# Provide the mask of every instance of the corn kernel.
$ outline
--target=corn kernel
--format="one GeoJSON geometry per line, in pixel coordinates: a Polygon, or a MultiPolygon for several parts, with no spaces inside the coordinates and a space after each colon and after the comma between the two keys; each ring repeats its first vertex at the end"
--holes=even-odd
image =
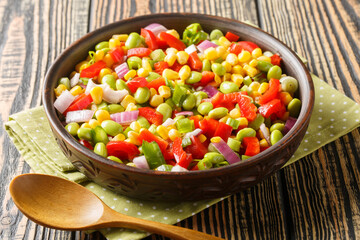
{"type": "Polygon", "coordinates": [[[103,89],[101,87],[97,86],[93,88],[92,88],[90,92],[90,94],[92,98],[94,103],[96,104],[100,104],[102,101],[103,93],[103,89]]]}
{"type": "Polygon", "coordinates": [[[167,48],[165,51],[165,52],[167,55],[171,54],[175,54],[179,51],[175,48],[169,47],[171,48],[167,48]]]}
{"type": "Polygon", "coordinates": [[[185,80],[175,80],[176,85],[180,85],[180,86],[185,84],[185,80]]]}
{"type": "Polygon", "coordinates": [[[253,77],[259,73],[259,72],[256,68],[249,66],[251,65],[245,64],[247,65],[244,65],[243,69],[244,69],[248,76],[253,77]]]}
{"type": "Polygon", "coordinates": [[[220,120],[219,118],[219,122],[226,123],[227,119],[231,116],[228,115],[224,117],[223,116],[220,120]]]}
{"type": "Polygon", "coordinates": [[[241,114],[239,109],[236,108],[232,109],[229,113],[230,117],[234,119],[242,117],[241,116],[241,114]]]}
{"type": "Polygon", "coordinates": [[[94,111],[95,112],[98,110],[98,106],[96,104],[92,103],[90,106],[90,110],[94,111]]]}
{"type": "Polygon", "coordinates": [[[239,126],[242,127],[247,127],[248,125],[248,121],[245,117],[241,117],[236,119],[240,122],[239,126]]]}
{"type": "Polygon", "coordinates": [[[154,95],[158,94],[157,93],[156,89],[152,88],[150,88],[150,97],[151,99],[154,95]]]}
{"type": "Polygon", "coordinates": [[[129,112],[130,111],[136,111],[138,109],[136,105],[137,104],[131,103],[129,103],[125,110],[125,111],[129,112]]]}
{"type": "Polygon", "coordinates": [[[236,85],[240,87],[243,82],[243,76],[240,74],[232,74],[231,77],[231,81],[235,83],[236,85]]]}
{"type": "Polygon", "coordinates": [[[172,125],[167,126],[168,131],[170,131],[172,129],[176,129],[177,130],[176,126],[174,124],[170,124],[172,125]]]}
{"type": "Polygon", "coordinates": [[[124,108],[128,108],[126,107],[131,103],[135,104],[136,102],[133,96],[129,95],[126,95],[122,101],[121,100],[121,104],[124,108]]]}
{"type": "Polygon", "coordinates": [[[209,60],[211,61],[217,59],[219,57],[217,52],[215,48],[213,47],[209,47],[211,48],[207,48],[204,52],[204,57],[209,60]]]}
{"type": "Polygon", "coordinates": [[[140,77],[147,77],[149,75],[149,71],[143,68],[139,68],[137,71],[137,75],[140,77]]]}
{"type": "Polygon", "coordinates": [[[255,99],[261,96],[260,92],[256,91],[252,91],[250,94],[250,96],[254,99],[255,99]]]}
{"type": "Polygon", "coordinates": [[[260,147],[268,147],[269,145],[267,141],[265,140],[267,139],[261,139],[260,142],[260,147]]]}
{"type": "Polygon", "coordinates": [[[153,96],[150,101],[150,105],[153,107],[157,107],[158,106],[162,103],[163,103],[163,97],[161,97],[161,96],[157,94],[153,96]]]}
{"type": "Polygon", "coordinates": [[[165,140],[167,140],[169,138],[168,134],[168,130],[165,126],[161,125],[159,125],[156,129],[156,130],[160,137],[164,139],[165,140]]]}
{"type": "Polygon", "coordinates": [[[219,44],[227,49],[231,44],[231,43],[228,39],[223,36],[218,39],[219,44]]]}
{"type": "Polygon", "coordinates": [[[171,95],[171,89],[167,86],[161,86],[158,88],[159,94],[160,96],[166,99],[170,97],[171,95]]]}
{"type": "Polygon", "coordinates": [[[249,64],[251,67],[256,67],[258,63],[259,62],[255,59],[254,59],[250,61],[249,64]]]}
{"type": "Polygon", "coordinates": [[[129,70],[124,76],[124,78],[126,81],[130,79],[131,78],[135,77],[137,73],[136,70],[132,69],[133,70],[129,70]]]}
{"type": "Polygon", "coordinates": [[[205,135],[201,134],[198,136],[198,140],[199,139],[201,143],[205,142],[207,138],[206,137],[205,135]]]}
{"type": "Polygon", "coordinates": [[[179,75],[178,72],[175,71],[171,69],[165,69],[162,74],[163,77],[168,79],[170,80],[174,80],[179,79],[179,75]]]}
{"type": "Polygon", "coordinates": [[[78,85],[74,86],[74,87],[70,89],[70,93],[74,96],[76,96],[82,93],[83,93],[83,89],[78,85]]]}
{"type": "Polygon", "coordinates": [[[88,66],[88,62],[86,61],[82,61],[76,65],[75,68],[76,72],[79,72],[83,69],[88,66]]]}
{"type": "Polygon", "coordinates": [[[97,62],[103,59],[105,55],[104,51],[102,50],[97,50],[94,57],[95,62],[97,62]]]}
{"type": "Polygon", "coordinates": [[[256,59],[261,56],[262,56],[262,50],[260,48],[256,48],[251,52],[253,53],[251,53],[253,58],[256,59]]]}
{"type": "Polygon", "coordinates": [[[153,71],[152,70],[152,68],[148,58],[143,58],[142,61],[142,68],[143,68],[149,72],[153,71]]]}
{"type": "Polygon", "coordinates": [[[169,53],[169,54],[165,56],[164,61],[167,62],[170,67],[173,66],[173,65],[175,62],[177,58],[176,53],[169,53]]]}
{"type": "Polygon", "coordinates": [[[279,98],[283,104],[287,106],[293,98],[288,92],[280,92],[279,94],[279,98]]]}
{"type": "Polygon", "coordinates": [[[84,123],[79,127],[82,128],[91,128],[90,124],[88,123],[84,123]]]}
{"type": "Polygon", "coordinates": [[[241,74],[242,76],[246,73],[245,72],[242,67],[241,65],[235,65],[234,67],[233,65],[232,72],[234,74],[241,74]]]}
{"type": "Polygon", "coordinates": [[[253,82],[248,86],[254,91],[258,91],[259,87],[260,87],[260,83],[255,81],[253,82]]]}
{"type": "Polygon", "coordinates": [[[108,53],[104,56],[103,60],[106,64],[107,67],[111,67],[112,66],[114,62],[110,54],[108,53]]]}
{"type": "Polygon", "coordinates": [[[113,137],[111,141],[124,141],[125,139],[125,135],[121,133],[117,134],[117,135],[113,137]]]}
{"type": "Polygon", "coordinates": [[[128,134],[128,139],[124,140],[128,142],[136,145],[139,146],[142,144],[139,139],[139,134],[137,132],[133,131],[129,131],[128,134]]]}
{"type": "Polygon", "coordinates": [[[271,62],[271,58],[266,56],[261,56],[256,59],[259,61],[264,61],[272,63],[271,62]]]}
{"type": "Polygon", "coordinates": [[[173,36],[178,39],[180,38],[179,33],[174,29],[170,29],[172,30],[168,30],[165,32],[173,36]]]}
{"type": "Polygon", "coordinates": [[[230,63],[233,67],[234,66],[238,64],[238,59],[237,55],[233,53],[229,53],[226,58],[226,62],[230,63]]]}
{"type": "Polygon", "coordinates": [[[174,141],[177,137],[181,137],[181,135],[178,131],[177,129],[171,129],[170,131],[169,129],[168,135],[171,141],[174,141]]]}
{"type": "Polygon", "coordinates": [[[222,76],[222,81],[230,81],[231,79],[231,75],[233,74],[229,73],[225,73],[223,77],[222,76]]]}
{"type": "Polygon", "coordinates": [[[137,122],[139,121],[135,121],[131,123],[129,127],[136,132],[138,132],[139,134],[141,127],[141,125],[137,122]]]}
{"type": "Polygon", "coordinates": [[[213,143],[217,143],[221,141],[222,139],[219,137],[213,137],[209,140],[213,143]]]}
{"type": "Polygon", "coordinates": [[[184,81],[190,77],[191,73],[191,69],[188,65],[184,65],[179,71],[178,76],[179,74],[180,79],[184,81]]]}
{"type": "Polygon", "coordinates": [[[67,90],[67,87],[63,84],[59,84],[54,90],[56,97],[59,97],[63,91],[67,90]]]}
{"type": "Polygon", "coordinates": [[[114,79],[119,79],[119,78],[116,72],[112,72],[112,75],[116,78],[114,79]]]}
{"type": "Polygon", "coordinates": [[[232,68],[232,66],[229,62],[225,61],[224,60],[221,64],[224,66],[227,73],[231,72],[232,68]]]}
{"type": "Polygon", "coordinates": [[[109,41],[109,47],[110,49],[114,48],[118,46],[120,46],[120,41],[117,39],[111,38],[109,41]]]}
{"type": "Polygon", "coordinates": [[[113,35],[112,38],[115,39],[119,40],[121,42],[125,42],[127,40],[128,36],[128,34],[115,34],[117,35],[113,35]]]}
{"type": "Polygon", "coordinates": [[[216,74],[215,75],[214,80],[217,84],[221,84],[222,80],[220,76],[216,74]]]}
{"type": "Polygon", "coordinates": [[[184,51],[180,51],[176,53],[178,63],[182,65],[186,64],[188,60],[189,56],[190,55],[186,52],[184,51]]]}
{"type": "Polygon", "coordinates": [[[91,128],[95,128],[95,127],[100,125],[99,121],[95,119],[90,119],[89,122],[89,126],[90,124],[91,128]]]}
{"type": "Polygon", "coordinates": [[[258,90],[261,94],[265,93],[268,89],[269,87],[269,83],[265,82],[263,82],[262,84],[261,82],[259,89],[258,90]]]}
{"type": "Polygon", "coordinates": [[[238,58],[239,62],[244,63],[246,63],[250,61],[251,60],[251,56],[250,52],[243,50],[240,54],[239,52],[238,58]]]}
{"type": "Polygon", "coordinates": [[[98,75],[98,80],[101,84],[102,79],[105,75],[112,74],[112,70],[108,68],[105,68],[101,69],[98,75]]]}
{"type": "Polygon", "coordinates": [[[109,112],[106,110],[100,110],[102,109],[98,110],[95,113],[95,115],[96,119],[100,122],[98,123],[102,123],[105,120],[111,120],[109,112]]]}
{"type": "Polygon", "coordinates": [[[218,55],[218,57],[220,57],[224,59],[226,59],[226,58],[228,54],[228,52],[224,46],[218,46],[217,48],[216,46],[216,51],[218,55]]]}

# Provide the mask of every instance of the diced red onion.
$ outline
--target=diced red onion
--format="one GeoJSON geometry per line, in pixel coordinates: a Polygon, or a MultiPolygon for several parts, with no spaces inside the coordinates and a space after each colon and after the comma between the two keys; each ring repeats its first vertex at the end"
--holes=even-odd
{"type": "Polygon", "coordinates": [[[216,88],[210,85],[208,85],[204,87],[201,91],[202,91],[208,94],[208,98],[209,96],[210,98],[214,96],[215,94],[219,92],[216,88]]]}
{"type": "Polygon", "coordinates": [[[75,99],[75,95],[74,97],[68,90],[66,90],[62,92],[60,96],[56,99],[54,103],[54,107],[61,113],[63,113],[71,104],[75,99]]]}
{"type": "Polygon", "coordinates": [[[198,48],[200,52],[204,52],[207,49],[211,47],[215,47],[214,48],[218,47],[218,45],[208,40],[206,40],[202,41],[199,45],[198,43],[197,47],[198,48]]]}
{"type": "Polygon", "coordinates": [[[189,170],[178,165],[175,165],[171,170],[171,172],[184,172],[189,171],[189,170]]]}
{"type": "Polygon", "coordinates": [[[185,49],[185,52],[189,54],[189,55],[194,52],[197,52],[197,50],[196,46],[193,44],[189,46],[185,49]]]}
{"type": "Polygon", "coordinates": [[[167,28],[160,24],[156,23],[152,23],[145,27],[145,29],[152,31],[156,37],[159,33],[169,30],[167,28]]]}
{"type": "Polygon", "coordinates": [[[111,114],[110,116],[112,120],[120,124],[128,124],[132,123],[132,122],[137,120],[139,113],[139,112],[137,109],[136,111],[118,112],[120,113],[111,114]]]}
{"type": "Polygon", "coordinates": [[[193,114],[193,112],[189,111],[181,111],[183,112],[179,112],[174,115],[177,116],[187,116],[185,115],[192,116],[193,114]]]}
{"type": "Polygon", "coordinates": [[[108,85],[104,84],[103,86],[102,84],[103,94],[103,98],[106,102],[113,103],[119,103],[125,96],[129,94],[127,90],[126,89],[120,90],[115,90],[111,89],[108,85]]]}
{"type": "Polygon", "coordinates": [[[80,73],[76,73],[71,79],[70,82],[70,86],[73,87],[79,83],[80,77],[80,73]]]}
{"type": "Polygon", "coordinates": [[[75,122],[86,122],[90,120],[93,116],[95,112],[91,110],[76,110],[78,111],[73,111],[67,112],[66,119],[66,123],[75,122]]]}
{"type": "Polygon", "coordinates": [[[137,168],[147,169],[151,169],[150,168],[146,159],[145,156],[138,156],[140,157],[135,157],[133,160],[133,162],[137,168]]]}
{"type": "Polygon", "coordinates": [[[268,143],[270,146],[271,144],[270,137],[270,133],[268,128],[266,127],[264,123],[263,122],[260,126],[260,130],[262,133],[265,139],[268,143]]]}
{"type": "Polygon", "coordinates": [[[212,143],[217,150],[224,156],[226,160],[229,164],[233,164],[237,162],[241,161],[241,160],[230,147],[226,144],[224,140],[221,139],[220,142],[214,142],[212,143]]]}
{"type": "Polygon", "coordinates": [[[166,127],[170,126],[171,125],[175,124],[175,121],[171,118],[166,119],[165,121],[162,125],[166,127]]]}
{"type": "Polygon", "coordinates": [[[129,70],[128,66],[126,62],[125,62],[121,64],[115,68],[115,72],[117,73],[119,79],[122,79],[129,70]]]}
{"type": "Polygon", "coordinates": [[[289,117],[286,122],[285,125],[283,132],[284,135],[288,133],[295,124],[297,120],[296,118],[290,117],[289,117]]]}
{"type": "Polygon", "coordinates": [[[186,137],[190,138],[192,136],[197,136],[203,132],[202,129],[196,128],[198,129],[196,129],[191,132],[186,133],[184,136],[184,138],[188,138],[186,137]]]}

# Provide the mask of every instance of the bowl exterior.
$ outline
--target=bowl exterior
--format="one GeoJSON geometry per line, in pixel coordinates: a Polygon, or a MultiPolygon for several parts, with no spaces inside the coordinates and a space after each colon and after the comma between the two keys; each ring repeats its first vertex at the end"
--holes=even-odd
{"type": "Polygon", "coordinates": [[[83,173],[90,179],[103,186],[127,196],[150,200],[170,200],[174,201],[187,200],[196,200],[222,197],[238,192],[255,185],[281,168],[292,156],[304,137],[310,118],[314,101],[314,90],[310,75],[296,54],[275,38],[259,29],[237,21],[213,16],[194,14],[156,14],[128,19],[108,25],[88,34],[74,43],[59,56],[46,75],[43,91],[43,104],[53,132],[58,143],[64,153],[79,171],[83,173]],[[274,146],[248,160],[226,167],[204,171],[199,171],[172,173],[138,169],[114,162],[97,155],[81,145],[66,132],[53,106],[55,98],[53,90],[56,84],[56,80],[69,74],[72,70],[75,64],[85,58],[88,50],[93,48],[96,43],[110,38],[114,34],[136,31],[152,22],[157,22],[181,31],[188,25],[195,22],[200,23],[206,31],[218,28],[224,32],[231,31],[239,35],[241,39],[253,41],[262,48],[279,53],[283,59],[285,72],[299,80],[299,94],[302,101],[302,109],[297,122],[287,135],[274,146]]]}

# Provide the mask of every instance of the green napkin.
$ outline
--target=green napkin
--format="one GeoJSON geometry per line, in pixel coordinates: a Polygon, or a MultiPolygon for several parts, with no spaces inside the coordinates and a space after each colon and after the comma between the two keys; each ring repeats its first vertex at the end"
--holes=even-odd
{"type": "MultiPolygon", "coordinates": [[[[81,173],[75,170],[69,161],[62,153],[53,136],[42,106],[32,109],[17,113],[11,116],[5,125],[6,131],[25,160],[35,172],[60,176],[82,184],[101,198],[105,203],[118,212],[137,217],[161,222],[170,224],[174,224],[197,213],[210,206],[224,199],[222,198],[218,199],[193,202],[171,203],[173,202],[156,202],[133,199],[112,192],[92,182],[87,181],[86,177],[81,173]]],[[[314,75],[312,75],[315,87],[315,105],[308,130],[303,141],[294,155],[286,165],[290,164],[328,143],[358,127],[360,122],[360,106],[356,103],[336,90],[314,75]]],[[[113,229],[109,228],[100,230],[105,237],[111,240],[140,239],[148,235],[147,233],[124,229],[113,229]]]]}

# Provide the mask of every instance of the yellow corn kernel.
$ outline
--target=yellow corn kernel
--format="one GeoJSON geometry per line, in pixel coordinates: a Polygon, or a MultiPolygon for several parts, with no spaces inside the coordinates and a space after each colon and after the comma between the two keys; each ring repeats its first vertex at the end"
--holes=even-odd
{"type": "Polygon", "coordinates": [[[150,97],[151,99],[154,95],[158,94],[157,93],[156,89],[152,88],[150,88],[150,97]]]}
{"type": "Polygon", "coordinates": [[[89,122],[89,126],[90,124],[91,128],[95,128],[95,127],[100,125],[99,121],[95,119],[90,119],[89,122]]]}
{"type": "Polygon", "coordinates": [[[172,125],[167,126],[167,130],[170,131],[172,129],[176,129],[177,130],[176,126],[174,124],[170,124],[172,125]]]}
{"type": "Polygon", "coordinates": [[[222,76],[222,81],[230,81],[231,79],[232,74],[230,73],[225,73],[223,77],[222,76]]]}
{"type": "Polygon", "coordinates": [[[112,38],[115,39],[119,40],[121,42],[125,42],[127,40],[128,36],[128,34],[115,34],[117,35],[113,35],[112,38]]]}
{"type": "Polygon", "coordinates": [[[237,65],[239,60],[238,59],[237,55],[233,53],[229,53],[226,58],[226,62],[230,63],[233,67],[234,66],[237,65]]]}
{"type": "Polygon", "coordinates": [[[254,59],[250,61],[249,64],[251,67],[256,67],[258,63],[259,62],[255,59],[254,59]]]}
{"type": "Polygon", "coordinates": [[[112,70],[108,68],[105,68],[101,69],[98,75],[98,80],[101,84],[102,79],[105,75],[112,74],[112,70]]]}
{"type": "Polygon", "coordinates": [[[109,41],[109,48],[111,49],[121,45],[119,40],[117,39],[111,38],[109,41]]]}
{"type": "Polygon", "coordinates": [[[219,118],[219,122],[226,123],[226,122],[230,116],[228,115],[224,117],[223,116],[220,120],[219,118]]]}
{"type": "Polygon", "coordinates": [[[240,74],[232,74],[231,77],[231,81],[235,83],[236,85],[240,87],[243,82],[243,76],[240,74]]]}
{"type": "Polygon", "coordinates": [[[143,68],[149,72],[153,71],[152,70],[152,68],[148,58],[143,58],[142,61],[142,68],[143,68]]]}
{"type": "Polygon", "coordinates": [[[178,63],[182,65],[186,64],[188,60],[189,56],[190,55],[186,52],[184,51],[180,51],[176,53],[178,63]]]}
{"type": "Polygon", "coordinates": [[[139,68],[137,71],[137,75],[140,77],[147,77],[149,75],[149,71],[143,68],[139,68]]]}
{"type": "Polygon", "coordinates": [[[184,81],[190,77],[191,73],[191,69],[188,65],[184,65],[179,71],[178,76],[179,74],[180,79],[184,81]]]}
{"type": "Polygon", "coordinates": [[[54,90],[56,97],[59,97],[63,91],[67,90],[67,87],[63,84],[59,84],[54,90]]]}
{"type": "Polygon", "coordinates": [[[93,88],[92,88],[90,92],[90,94],[92,98],[94,103],[96,104],[100,104],[102,101],[103,93],[103,89],[101,87],[97,86],[93,88]]]}
{"type": "Polygon", "coordinates": [[[207,138],[205,135],[201,134],[198,136],[198,140],[199,139],[201,143],[205,142],[207,138]]]}
{"type": "Polygon", "coordinates": [[[121,133],[117,134],[117,135],[113,137],[111,141],[124,141],[125,139],[125,135],[121,133]]]}
{"type": "Polygon", "coordinates": [[[100,122],[98,123],[102,123],[105,120],[111,120],[109,112],[106,110],[99,109],[101,110],[97,110],[95,113],[95,115],[96,119],[100,122]]]}
{"type": "Polygon", "coordinates": [[[141,127],[141,125],[137,122],[139,121],[135,121],[131,123],[129,127],[136,132],[138,132],[139,134],[141,127]]]}
{"type": "Polygon", "coordinates": [[[130,111],[136,111],[138,109],[136,105],[137,104],[131,103],[129,103],[126,108],[125,111],[129,112],[130,111]]]}
{"type": "Polygon", "coordinates": [[[223,36],[218,39],[219,44],[227,49],[231,44],[231,43],[228,39],[223,36]]]}
{"type": "Polygon", "coordinates": [[[172,48],[167,48],[165,52],[167,55],[171,54],[175,54],[179,51],[175,48],[170,47],[172,48]]]}
{"type": "Polygon", "coordinates": [[[178,131],[177,129],[170,129],[168,133],[168,136],[172,142],[173,141],[178,137],[181,137],[181,135],[178,131]]]}
{"type": "Polygon", "coordinates": [[[239,52],[238,59],[240,63],[246,63],[250,61],[251,60],[251,56],[250,52],[243,50],[240,54],[239,52]]]}
{"type": "Polygon", "coordinates": [[[241,117],[236,119],[240,122],[239,126],[243,127],[247,127],[248,125],[248,121],[245,117],[241,117]]]}
{"type": "Polygon", "coordinates": [[[287,106],[293,98],[288,92],[281,92],[280,91],[279,98],[283,104],[287,106]]]}
{"type": "Polygon", "coordinates": [[[112,75],[116,78],[114,79],[119,79],[119,78],[116,72],[112,72],[112,75]]]}
{"type": "Polygon", "coordinates": [[[169,132],[167,128],[165,126],[161,125],[159,125],[156,129],[156,130],[160,137],[164,139],[165,140],[167,140],[169,138],[168,133],[169,132]]]}
{"type": "Polygon", "coordinates": [[[174,80],[179,79],[179,75],[178,72],[175,71],[171,69],[165,69],[162,74],[163,77],[168,79],[170,80],[174,80]]]}
{"type": "Polygon", "coordinates": [[[176,85],[180,85],[181,86],[185,84],[185,80],[175,80],[176,85]]]}
{"type": "Polygon", "coordinates": [[[266,56],[261,56],[256,59],[259,61],[264,61],[272,63],[271,62],[271,58],[266,56]]]}
{"type": "Polygon", "coordinates": [[[259,73],[259,72],[256,68],[249,66],[251,65],[245,64],[247,65],[244,65],[243,69],[244,69],[248,76],[253,77],[259,73]]]}
{"type": "Polygon", "coordinates": [[[213,143],[217,143],[221,141],[222,139],[219,137],[213,137],[209,140],[213,143]]]}
{"type": "Polygon", "coordinates": [[[80,72],[80,71],[88,66],[88,62],[86,61],[82,61],[76,65],[75,68],[76,72],[80,72]]]}
{"type": "Polygon", "coordinates": [[[207,48],[204,52],[204,57],[209,60],[211,61],[217,59],[219,57],[217,52],[215,48],[213,47],[209,47],[211,48],[207,48]]]}
{"type": "Polygon", "coordinates": [[[133,70],[129,70],[124,76],[124,78],[126,81],[130,79],[131,78],[135,77],[137,73],[136,70],[132,69],[133,70]]]}
{"type": "Polygon", "coordinates": [[[260,48],[256,48],[251,52],[253,53],[251,53],[253,58],[256,59],[261,56],[262,56],[262,50],[260,48]]]}
{"type": "Polygon", "coordinates": [[[76,96],[82,93],[83,93],[83,89],[78,85],[74,86],[70,91],[70,93],[74,96],[76,96]]]}
{"type": "Polygon", "coordinates": [[[153,107],[157,107],[158,106],[162,103],[163,103],[163,97],[157,94],[153,96],[150,101],[150,105],[153,107]]]}
{"type": "Polygon", "coordinates": [[[258,90],[261,94],[265,93],[268,89],[269,87],[269,83],[265,82],[263,82],[262,84],[261,82],[259,89],[258,90]]]}
{"type": "Polygon", "coordinates": [[[94,57],[95,62],[97,62],[101,60],[103,60],[103,59],[105,55],[104,51],[102,50],[97,50],[94,57]]]}
{"type": "Polygon", "coordinates": [[[107,67],[111,67],[112,66],[114,62],[110,54],[107,53],[104,57],[103,60],[106,64],[107,67]]]}
{"type": "Polygon", "coordinates": [[[129,131],[128,134],[128,139],[124,140],[128,142],[136,145],[139,146],[142,144],[139,139],[139,133],[138,133],[134,131],[129,131]]]}
{"type": "Polygon", "coordinates": [[[226,59],[226,58],[228,54],[227,48],[226,48],[223,46],[219,46],[217,47],[216,48],[216,52],[217,50],[218,57],[220,57],[224,59],[226,59]]]}
{"type": "Polygon", "coordinates": [[[136,102],[133,96],[129,95],[126,95],[122,101],[121,100],[121,104],[124,108],[128,108],[126,107],[131,103],[135,104],[136,102]]]}
{"type": "Polygon", "coordinates": [[[79,127],[82,128],[91,128],[90,124],[88,123],[84,123],[79,127]]]}
{"type": "Polygon", "coordinates": [[[171,95],[171,89],[167,86],[160,86],[158,89],[159,95],[165,99],[169,98],[171,95]]]}
{"type": "Polygon", "coordinates": [[[261,96],[260,92],[256,91],[252,91],[250,94],[250,95],[253,99],[257,99],[256,98],[261,96]]]}
{"type": "Polygon", "coordinates": [[[261,139],[260,142],[260,147],[268,147],[269,145],[267,141],[265,140],[267,139],[261,139]]]}
{"type": "Polygon", "coordinates": [[[236,108],[232,109],[229,113],[230,117],[234,119],[242,117],[241,116],[241,114],[239,109],[236,108]]]}
{"type": "Polygon", "coordinates": [[[258,91],[259,87],[260,87],[260,83],[255,81],[253,82],[248,86],[254,91],[258,91]]]}
{"type": "Polygon", "coordinates": [[[234,67],[233,65],[232,72],[234,74],[241,74],[242,76],[246,73],[245,72],[242,67],[241,65],[235,65],[234,67]]]}
{"type": "Polygon", "coordinates": [[[223,61],[221,64],[223,65],[227,73],[230,73],[232,69],[232,65],[228,62],[227,61],[223,61]]]}
{"type": "Polygon", "coordinates": [[[164,61],[167,62],[170,67],[173,66],[173,65],[175,62],[177,58],[176,53],[169,53],[169,54],[165,56],[164,61]]]}
{"type": "Polygon", "coordinates": [[[179,34],[175,29],[172,29],[168,30],[165,32],[173,36],[178,39],[180,38],[179,34]]]}
{"type": "Polygon", "coordinates": [[[96,111],[98,110],[98,106],[96,104],[92,103],[90,107],[91,110],[95,112],[96,111]]]}

